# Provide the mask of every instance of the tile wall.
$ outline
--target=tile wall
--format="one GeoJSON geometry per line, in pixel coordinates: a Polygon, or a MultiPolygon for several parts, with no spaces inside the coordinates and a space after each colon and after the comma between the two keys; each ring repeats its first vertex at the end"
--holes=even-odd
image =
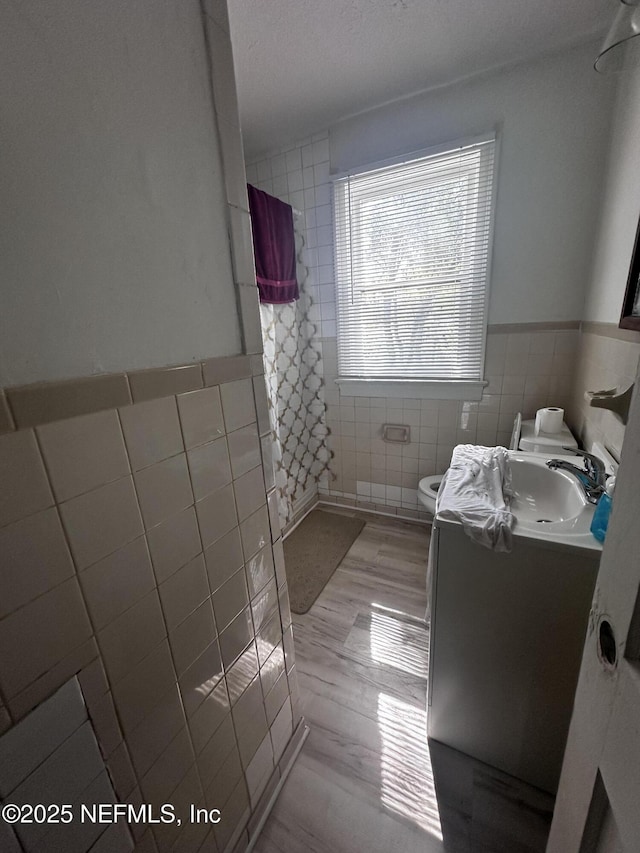
{"type": "MultiPolygon", "coordinates": [[[[279,151],[271,157],[246,166],[247,182],[291,204],[296,212],[294,219],[296,234],[301,236],[302,246],[298,253],[298,275],[304,307],[293,316],[287,315],[287,326],[298,323],[297,332],[281,323],[272,329],[275,334],[288,336],[283,350],[283,361],[286,365],[285,387],[303,388],[306,377],[300,375],[299,365],[290,357],[292,340],[306,341],[311,332],[313,357],[310,362],[314,374],[323,377],[322,347],[323,335],[336,336],[335,303],[333,292],[333,243],[331,211],[331,185],[329,179],[329,140],[326,132],[308,138],[297,145],[279,151]],[[315,362],[315,352],[320,354],[319,360],[315,362]]],[[[324,469],[327,457],[323,430],[315,428],[323,440],[318,450],[317,464],[306,462],[304,469],[314,473],[305,479],[304,489],[299,488],[297,476],[286,478],[280,471],[277,475],[287,506],[281,506],[281,519],[285,530],[294,525],[317,499],[318,487],[313,478],[324,469]],[[294,501],[288,500],[293,493],[294,501]]],[[[317,392],[319,411],[324,408],[324,387],[317,392]]],[[[269,353],[272,342],[265,340],[265,352],[269,353]]],[[[303,363],[307,356],[302,352],[303,363]]]]}
{"type": "Polygon", "coordinates": [[[329,165],[329,138],[327,131],[305,139],[266,158],[246,164],[247,182],[284,200],[303,214],[305,243],[302,254],[303,260],[309,271],[308,288],[313,304],[309,317],[316,324],[320,338],[336,338],[335,308],[332,207],[329,165]]]}
{"type": "MultiPolygon", "coordinates": [[[[38,708],[0,738],[0,804],[40,804],[54,807],[68,803],[74,815],[78,815],[81,803],[91,809],[103,804],[114,804],[117,800],[91,724],[77,678],[73,678],[38,708]]],[[[124,818],[112,823],[74,820],[70,822],[38,821],[16,823],[13,827],[0,821],[0,848],[2,852],[72,850],[76,853],[99,853],[129,853],[134,850],[134,843],[124,818]]]]}
{"type": "Polygon", "coordinates": [[[350,397],[340,396],[337,386],[331,382],[337,371],[335,341],[324,340],[326,380],[327,390],[327,416],[336,455],[333,481],[325,484],[327,498],[335,497],[339,503],[356,503],[364,508],[399,514],[408,517],[425,517],[417,501],[417,483],[423,476],[446,471],[455,444],[509,445],[514,418],[519,411],[526,418],[533,418],[538,408],[549,405],[568,406],[579,334],[576,329],[533,331],[499,331],[494,326],[488,335],[485,377],[489,383],[480,401],[426,400],[350,397]],[[410,441],[406,444],[393,444],[382,440],[383,423],[404,424],[410,426],[410,441]]]}
{"type": "MultiPolygon", "coordinates": [[[[0,436],[0,561],[3,593],[0,603],[0,722],[4,731],[77,673],[118,797],[131,802],[197,804],[222,809],[223,819],[203,849],[216,851],[246,840],[247,825],[279,778],[283,754],[301,717],[283,553],[274,492],[266,493],[265,476],[272,480],[271,461],[262,457],[260,437],[268,432],[261,356],[207,361],[199,389],[142,400],[85,414],[8,432],[0,436]]],[[[210,827],[154,828],[141,850],[198,850],[210,827]]],[[[134,388],[167,387],[172,371],[156,371],[128,382],[134,388]]]]}
{"type": "Polygon", "coordinates": [[[203,0],[203,19],[211,67],[212,102],[222,153],[230,247],[245,354],[179,366],[0,390],[0,733],[7,731],[76,674],[118,799],[136,804],[170,802],[179,808],[191,803],[222,809],[222,821],[214,828],[204,825],[131,827],[138,853],[170,851],[243,851],[251,841],[303,734],[282,544],[273,479],[258,302],[228,19],[225,2],[203,0]]]}
{"type": "Polygon", "coordinates": [[[247,180],[286,201],[304,213],[307,240],[303,256],[309,269],[309,290],[315,303],[312,310],[322,344],[329,443],[334,454],[330,474],[320,479],[320,499],[413,518],[428,518],[417,499],[417,482],[424,475],[446,471],[453,447],[458,443],[508,444],[514,417],[519,410],[530,419],[540,407],[550,405],[568,407],[579,339],[578,322],[566,324],[525,324],[489,327],[485,378],[490,382],[480,402],[351,397],[341,394],[337,384],[336,313],[333,256],[334,249],[331,194],[329,137],[321,133],[247,164],[247,180]],[[405,424],[411,428],[410,442],[403,446],[382,441],[383,423],[405,424]]]}
{"type": "Polygon", "coordinates": [[[579,345],[574,388],[568,411],[568,421],[587,449],[596,441],[601,442],[619,458],[625,434],[625,427],[617,416],[610,412],[589,406],[584,396],[586,391],[616,388],[622,392],[636,381],[640,352],[640,333],[619,329],[613,324],[587,322],[583,324],[579,345]]]}

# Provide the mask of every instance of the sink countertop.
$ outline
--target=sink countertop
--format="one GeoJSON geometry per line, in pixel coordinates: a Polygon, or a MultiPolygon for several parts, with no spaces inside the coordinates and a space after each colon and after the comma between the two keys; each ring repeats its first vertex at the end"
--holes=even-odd
{"type": "MultiPolygon", "coordinates": [[[[512,464],[512,486],[514,494],[510,508],[515,518],[513,529],[514,545],[518,539],[535,539],[541,546],[559,550],[575,550],[602,551],[602,546],[589,530],[595,506],[589,503],[576,477],[572,474],[558,469],[552,470],[545,465],[549,458],[564,459],[580,467],[580,457],[573,455],[548,455],[517,451],[508,451],[512,464]]],[[[455,521],[445,522],[436,515],[438,523],[460,523],[455,521]]]]}

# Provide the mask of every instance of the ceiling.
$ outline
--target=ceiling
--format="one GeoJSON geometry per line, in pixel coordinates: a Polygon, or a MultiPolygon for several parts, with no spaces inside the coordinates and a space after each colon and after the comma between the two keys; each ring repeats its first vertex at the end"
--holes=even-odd
{"type": "Polygon", "coordinates": [[[440,86],[498,67],[524,61],[604,34],[614,17],[617,0],[228,0],[242,125],[247,156],[265,152],[324,129],[339,120],[403,96],[440,86]]]}

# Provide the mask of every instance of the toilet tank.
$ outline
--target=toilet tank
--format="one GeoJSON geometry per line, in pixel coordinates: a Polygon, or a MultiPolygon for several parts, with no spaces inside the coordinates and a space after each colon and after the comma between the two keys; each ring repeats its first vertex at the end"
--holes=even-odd
{"type": "Polygon", "coordinates": [[[511,445],[511,449],[518,449],[523,451],[554,455],[562,455],[563,448],[578,449],[578,444],[564,420],[560,432],[554,434],[541,432],[536,435],[535,430],[535,420],[520,420],[520,429],[518,438],[518,421],[522,417],[518,414],[514,423],[514,428],[511,445]]]}

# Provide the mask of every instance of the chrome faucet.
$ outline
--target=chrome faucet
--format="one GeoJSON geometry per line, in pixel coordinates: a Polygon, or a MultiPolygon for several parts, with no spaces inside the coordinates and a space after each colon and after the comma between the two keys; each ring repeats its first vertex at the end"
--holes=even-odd
{"type": "Polygon", "coordinates": [[[564,446],[563,449],[583,458],[584,465],[582,469],[566,460],[558,459],[551,459],[546,462],[547,467],[553,470],[559,469],[574,474],[580,483],[588,501],[595,505],[604,491],[607,477],[604,464],[601,459],[587,452],[564,446]]]}

